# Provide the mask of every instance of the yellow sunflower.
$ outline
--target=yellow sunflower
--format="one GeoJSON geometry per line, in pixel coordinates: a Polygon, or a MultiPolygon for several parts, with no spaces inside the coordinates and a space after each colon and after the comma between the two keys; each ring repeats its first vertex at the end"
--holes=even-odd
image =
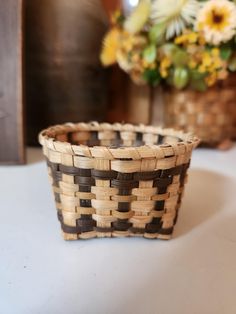
{"type": "Polygon", "coordinates": [[[197,30],[202,32],[206,42],[215,45],[219,45],[220,43],[229,41],[236,33],[236,6],[234,3],[227,0],[211,0],[206,2],[203,6],[199,12],[196,25],[197,30]]]}

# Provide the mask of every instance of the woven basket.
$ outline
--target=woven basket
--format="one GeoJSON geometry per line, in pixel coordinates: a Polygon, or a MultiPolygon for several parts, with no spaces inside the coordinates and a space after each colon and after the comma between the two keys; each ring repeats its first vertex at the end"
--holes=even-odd
{"type": "Polygon", "coordinates": [[[93,122],[88,124],[84,123],[73,124],[69,123],[48,128],[40,133],[39,140],[43,146],[43,150],[47,160],[49,176],[53,188],[59,220],[61,224],[64,239],[69,240],[100,237],[141,236],[148,238],[170,239],[173,227],[176,222],[192,151],[198,145],[199,140],[189,134],[174,130],[142,125],[139,126],[93,122]]]}
{"type": "Polygon", "coordinates": [[[222,82],[204,92],[199,92],[188,89],[187,90],[179,91],[172,89],[167,89],[164,91],[165,113],[165,126],[177,129],[181,129],[187,132],[191,132],[197,135],[201,140],[202,145],[213,147],[224,147],[224,143],[226,143],[235,136],[236,100],[236,90],[235,81],[229,80],[222,82]]]}

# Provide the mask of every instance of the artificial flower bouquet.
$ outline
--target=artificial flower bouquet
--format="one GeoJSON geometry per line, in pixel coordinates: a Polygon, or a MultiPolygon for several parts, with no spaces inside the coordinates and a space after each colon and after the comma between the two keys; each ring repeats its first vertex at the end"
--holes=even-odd
{"type": "Polygon", "coordinates": [[[112,17],[112,27],[105,36],[101,56],[102,65],[108,66],[117,63],[137,83],[145,83],[155,86],[159,84],[171,85],[178,89],[189,87],[198,91],[204,91],[218,81],[225,80],[230,72],[236,71],[236,1],[224,0],[211,0],[207,1],[187,0],[141,0],[130,16],[126,17],[120,12],[115,12],[112,17]]]}

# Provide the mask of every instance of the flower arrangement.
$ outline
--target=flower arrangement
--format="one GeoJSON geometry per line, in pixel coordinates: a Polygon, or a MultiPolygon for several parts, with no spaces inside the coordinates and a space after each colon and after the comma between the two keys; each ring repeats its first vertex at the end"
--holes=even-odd
{"type": "Polygon", "coordinates": [[[154,86],[160,84],[167,84],[179,89],[190,87],[196,90],[203,91],[214,84],[219,80],[224,80],[230,72],[236,71],[236,1],[224,0],[207,0],[203,1],[191,0],[141,0],[138,5],[128,17],[117,11],[112,16],[111,21],[112,25],[110,30],[105,36],[101,53],[101,60],[104,66],[108,66],[117,63],[136,83],[143,84],[147,83],[154,86]]]}

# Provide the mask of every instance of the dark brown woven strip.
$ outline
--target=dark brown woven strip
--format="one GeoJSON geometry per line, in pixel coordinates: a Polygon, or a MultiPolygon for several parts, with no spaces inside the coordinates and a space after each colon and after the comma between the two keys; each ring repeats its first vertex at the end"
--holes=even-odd
{"type": "Polygon", "coordinates": [[[98,232],[105,233],[109,233],[114,231],[114,228],[113,227],[107,228],[109,227],[95,227],[94,230],[96,230],[98,232]]]}
{"type": "Polygon", "coordinates": [[[179,165],[181,166],[177,166],[173,168],[162,170],[161,173],[160,177],[163,178],[170,176],[178,175],[181,174],[184,168],[184,165],[179,165]]]}
{"type": "Polygon", "coordinates": [[[86,208],[91,207],[91,200],[87,199],[80,199],[80,207],[85,207],[86,208]]]}
{"type": "Polygon", "coordinates": [[[91,169],[88,169],[78,168],[79,172],[79,176],[86,177],[91,177],[91,169]]]}
{"type": "Polygon", "coordinates": [[[160,228],[161,228],[161,223],[162,225],[161,218],[153,218],[152,222],[147,224],[145,230],[148,233],[158,233],[160,228]]]}
{"type": "Polygon", "coordinates": [[[117,172],[115,171],[104,171],[100,170],[92,169],[91,173],[94,178],[96,179],[105,180],[109,180],[113,179],[117,177],[117,172]]]}
{"type": "Polygon", "coordinates": [[[187,162],[189,163],[183,165],[183,171],[187,171],[190,166],[190,162],[192,161],[187,162]]]}
{"type": "Polygon", "coordinates": [[[152,224],[148,224],[145,229],[146,232],[149,233],[158,233],[159,229],[160,229],[158,225],[152,224]]]}
{"type": "Polygon", "coordinates": [[[130,210],[131,204],[130,202],[119,202],[118,205],[118,211],[121,212],[128,212],[130,210]]]}
{"type": "Polygon", "coordinates": [[[79,175],[79,169],[75,167],[69,166],[67,166],[60,164],[59,169],[62,173],[74,175],[79,175]]]}
{"type": "Polygon", "coordinates": [[[87,142],[87,145],[91,147],[92,146],[100,146],[100,140],[98,138],[98,131],[90,131],[90,138],[87,142]]]}
{"type": "Polygon", "coordinates": [[[127,219],[117,219],[117,221],[113,222],[112,225],[113,226],[115,230],[120,231],[127,231],[132,225],[133,224],[129,223],[127,219]]]}
{"type": "Polygon", "coordinates": [[[77,141],[73,140],[73,132],[69,132],[65,135],[67,135],[67,141],[70,143],[75,145],[78,144],[77,141]]]}
{"type": "Polygon", "coordinates": [[[145,233],[145,228],[136,228],[133,227],[129,228],[129,231],[133,233],[141,234],[145,233]]]}
{"type": "Polygon", "coordinates": [[[166,178],[160,178],[156,179],[153,183],[153,187],[159,187],[157,188],[165,187],[169,186],[172,182],[173,181],[173,177],[170,177],[166,178]]]}
{"type": "Polygon", "coordinates": [[[60,194],[58,193],[54,193],[55,198],[55,202],[60,203],[61,202],[60,198],[60,194]]]}
{"type": "Polygon", "coordinates": [[[118,195],[125,196],[131,195],[131,193],[132,189],[119,188],[119,190],[118,195]]]}
{"type": "Polygon", "coordinates": [[[173,233],[173,227],[169,227],[171,228],[164,228],[166,229],[163,228],[159,229],[158,232],[159,234],[164,235],[169,235],[173,233]]]}
{"type": "Polygon", "coordinates": [[[129,181],[133,181],[134,179],[134,173],[127,173],[117,172],[117,176],[116,179],[119,180],[124,181],[128,180],[129,181]]]}
{"type": "Polygon", "coordinates": [[[140,141],[136,140],[133,142],[133,146],[135,147],[144,146],[145,144],[145,142],[144,141],[140,141]]]}
{"type": "Polygon", "coordinates": [[[174,219],[174,226],[177,222],[178,218],[178,211],[177,209],[176,215],[174,219]]]}
{"type": "Polygon", "coordinates": [[[58,209],[57,214],[58,219],[61,223],[62,219],[62,215],[61,210],[59,210],[58,209]]]}
{"type": "Polygon", "coordinates": [[[154,180],[159,177],[160,177],[161,173],[161,170],[156,170],[158,171],[142,172],[138,172],[134,173],[134,180],[138,181],[143,180],[141,181],[150,180],[154,180]]]}
{"type": "Polygon", "coordinates": [[[48,158],[46,158],[47,165],[53,170],[55,171],[59,171],[59,164],[58,163],[54,163],[50,162],[48,158]]]}
{"type": "Polygon", "coordinates": [[[84,227],[93,227],[97,224],[96,223],[92,218],[92,215],[81,215],[81,218],[77,219],[76,222],[77,226],[84,227]]]}
{"type": "Polygon", "coordinates": [[[158,135],[158,139],[156,143],[156,144],[161,145],[159,144],[163,144],[163,142],[164,136],[159,134],[158,135]]]}
{"type": "Polygon", "coordinates": [[[65,225],[62,221],[61,224],[61,228],[63,231],[64,232],[70,234],[79,234],[83,232],[79,226],[71,226],[65,225]]]}
{"type": "Polygon", "coordinates": [[[81,214],[81,217],[78,219],[83,220],[85,220],[92,219],[92,215],[90,214],[81,214]]]}
{"type": "Polygon", "coordinates": [[[165,187],[158,187],[158,194],[161,195],[162,194],[166,194],[167,190],[167,186],[165,187]]]}
{"type": "Polygon", "coordinates": [[[164,209],[165,205],[165,201],[156,201],[155,204],[154,210],[157,211],[165,210],[164,209]]]}
{"type": "Polygon", "coordinates": [[[137,132],[136,135],[136,141],[140,141],[140,142],[144,143],[143,138],[143,133],[139,132],[137,132]]]}
{"type": "Polygon", "coordinates": [[[184,170],[180,176],[180,187],[183,187],[185,182],[185,179],[187,171],[186,169],[185,172],[184,170]]]}
{"type": "Polygon", "coordinates": [[[56,182],[57,183],[62,180],[62,173],[60,171],[56,171],[52,170],[52,177],[55,183],[56,182]]]}
{"type": "Polygon", "coordinates": [[[91,186],[87,185],[89,186],[85,185],[79,185],[79,192],[91,192],[91,186]]]}
{"type": "Polygon", "coordinates": [[[92,147],[96,146],[100,146],[100,140],[93,139],[95,140],[92,139],[90,140],[88,140],[86,144],[87,146],[92,147]]]}
{"type": "Polygon", "coordinates": [[[98,140],[98,131],[90,131],[90,140],[98,140]]]}
{"type": "Polygon", "coordinates": [[[75,226],[77,227],[71,226],[65,225],[65,224],[61,222],[61,226],[62,230],[66,233],[73,234],[80,234],[85,232],[89,232],[94,230],[94,228],[89,226],[75,226]]]}
{"type": "Polygon", "coordinates": [[[90,177],[87,177],[75,176],[75,183],[80,185],[91,186],[95,185],[95,182],[94,178],[90,177]]]}
{"type": "Polygon", "coordinates": [[[138,181],[134,181],[128,180],[130,181],[126,180],[128,181],[124,180],[120,180],[114,179],[112,180],[111,181],[111,186],[114,187],[124,189],[131,189],[135,188],[139,186],[139,182],[138,181]]]}

